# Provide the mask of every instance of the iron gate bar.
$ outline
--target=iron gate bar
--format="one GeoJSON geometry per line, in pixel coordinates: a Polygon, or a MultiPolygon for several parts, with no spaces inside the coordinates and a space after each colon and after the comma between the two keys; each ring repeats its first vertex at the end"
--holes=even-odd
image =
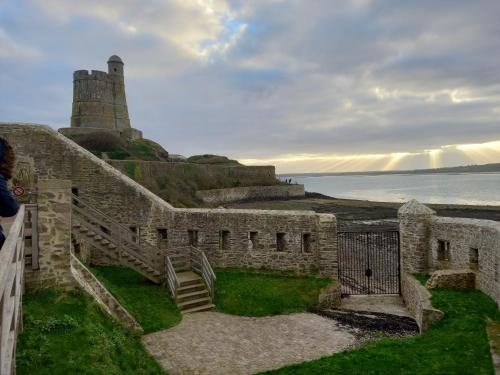
{"type": "Polygon", "coordinates": [[[346,295],[353,294],[400,294],[400,260],[399,231],[366,231],[362,232],[344,231],[338,233],[339,281],[341,282],[342,294],[346,295]]]}

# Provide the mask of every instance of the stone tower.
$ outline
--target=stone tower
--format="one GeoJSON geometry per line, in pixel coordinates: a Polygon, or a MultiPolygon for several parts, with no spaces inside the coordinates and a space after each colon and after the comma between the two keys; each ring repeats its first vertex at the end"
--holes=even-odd
{"type": "Polygon", "coordinates": [[[113,55],[108,60],[108,73],[94,70],[90,73],[86,70],[79,70],[74,72],[73,79],[73,101],[71,121],[71,128],[86,128],[101,129],[121,131],[131,128],[125,94],[124,75],[124,64],[120,57],[113,55]]]}

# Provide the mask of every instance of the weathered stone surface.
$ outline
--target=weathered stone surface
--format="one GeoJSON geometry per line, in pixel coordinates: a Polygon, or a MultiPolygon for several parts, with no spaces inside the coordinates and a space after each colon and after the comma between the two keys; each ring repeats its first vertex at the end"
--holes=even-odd
{"type": "Polygon", "coordinates": [[[426,284],[427,288],[442,288],[465,289],[475,289],[475,273],[470,270],[447,270],[438,270],[433,273],[429,279],[426,284]]]}
{"type": "Polygon", "coordinates": [[[431,232],[431,226],[432,218],[435,212],[415,200],[411,200],[405,204],[399,209],[398,214],[400,230],[401,256],[401,268],[407,272],[412,273],[425,273],[428,267],[428,257],[431,232]]]}
{"type": "Polygon", "coordinates": [[[328,285],[320,290],[318,298],[319,303],[318,304],[319,309],[333,309],[339,307],[341,304],[341,289],[339,283],[333,283],[328,285]]]}
{"type": "Polygon", "coordinates": [[[39,179],[38,184],[38,193],[37,197],[38,209],[39,258],[39,270],[32,270],[30,266],[25,268],[25,280],[27,290],[34,290],[55,286],[66,289],[72,288],[76,285],[70,270],[71,224],[71,181],[50,179],[39,179]]]}
{"type": "Polygon", "coordinates": [[[128,328],[140,333],[143,333],[143,329],[133,317],[89,270],[79,260],[73,253],[71,256],[71,272],[76,281],[82,289],[86,292],[110,315],[116,319],[119,323],[128,328]]]}
{"type": "MultiPolygon", "coordinates": [[[[318,271],[323,275],[337,277],[337,257],[336,220],[333,214],[317,214],[311,211],[287,211],[204,209],[177,209],[111,166],[62,135],[45,126],[18,124],[0,124],[0,135],[10,138],[18,154],[27,155],[33,158],[39,178],[56,178],[70,180],[72,188],[78,191],[79,196],[123,225],[137,227],[139,240],[156,244],[160,242],[159,229],[166,229],[168,238],[162,241],[162,248],[153,254],[143,253],[153,263],[158,265],[158,270],[163,271],[164,255],[186,251],[190,236],[188,231],[198,231],[197,246],[204,251],[214,267],[262,267],[303,272],[318,271]],[[284,233],[284,248],[280,252],[277,246],[278,233],[284,233]],[[220,239],[221,230],[228,232],[227,241],[223,247],[220,239]],[[304,247],[304,235],[308,235],[309,248],[304,247]],[[256,233],[252,242],[251,233],[256,233]]],[[[91,261],[98,264],[112,264],[111,260],[94,251],[91,261]]]]}
{"type": "Polygon", "coordinates": [[[487,324],[486,330],[488,338],[492,360],[494,368],[495,374],[500,374],[500,323],[494,322],[492,321],[487,324]]]}
{"type": "Polygon", "coordinates": [[[282,199],[294,197],[304,197],[305,195],[304,185],[300,184],[288,184],[286,185],[264,186],[255,186],[231,188],[207,190],[203,190],[197,191],[197,196],[207,203],[215,204],[215,205],[245,200],[258,199],[282,199]]]}
{"type": "Polygon", "coordinates": [[[421,332],[423,332],[430,328],[434,322],[441,320],[444,316],[443,312],[437,309],[433,308],[431,302],[430,303],[431,296],[430,292],[416,279],[410,274],[403,272],[401,276],[401,293],[407,307],[410,312],[415,319],[419,327],[421,332]]]}
{"type": "Polygon", "coordinates": [[[281,367],[285,365],[315,359],[348,349],[356,344],[356,339],[350,332],[339,327],[336,321],[313,314],[304,313],[258,318],[241,317],[212,312],[186,314],[179,325],[174,328],[142,336],[146,347],[168,373],[173,375],[184,374],[230,375],[251,374],[281,367]]]}

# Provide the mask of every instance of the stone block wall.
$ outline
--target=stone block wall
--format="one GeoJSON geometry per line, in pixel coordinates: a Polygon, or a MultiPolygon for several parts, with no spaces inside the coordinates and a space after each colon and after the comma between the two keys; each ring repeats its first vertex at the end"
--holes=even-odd
{"type": "Polygon", "coordinates": [[[410,274],[406,272],[402,272],[401,277],[401,294],[408,309],[415,319],[421,332],[423,332],[430,328],[434,322],[441,320],[444,316],[443,312],[437,309],[433,308],[431,302],[430,303],[431,296],[430,292],[416,279],[410,274]]]}
{"type": "Polygon", "coordinates": [[[500,223],[495,221],[461,218],[436,217],[434,212],[416,201],[412,201],[404,205],[399,211],[402,261],[402,269],[410,273],[431,273],[437,270],[470,270],[476,272],[476,286],[500,304],[500,223]]]}
{"type": "Polygon", "coordinates": [[[429,272],[441,269],[469,269],[477,272],[476,283],[477,287],[490,296],[500,305],[500,271],[499,267],[500,251],[500,223],[494,221],[473,219],[438,217],[434,217],[432,223],[432,233],[430,247],[429,272]],[[449,256],[441,260],[438,253],[439,247],[447,242],[449,256]]]}
{"type": "Polygon", "coordinates": [[[144,254],[159,265],[163,264],[163,256],[186,246],[189,238],[188,230],[198,230],[199,247],[206,251],[214,266],[226,267],[241,266],[304,270],[319,269],[323,274],[337,277],[336,252],[336,223],[334,215],[323,215],[303,211],[291,212],[277,211],[177,209],[119,171],[57,132],[46,126],[22,124],[0,124],[0,135],[10,139],[17,153],[33,158],[38,179],[62,179],[71,181],[70,188],[81,197],[109,216],[123,225],[137,227],[139,240],[155,244],[162,242],[163,249],[154,254],[144,254]],[[250,250],[250,236],[256,236],[256,246],[250,250]],[[226,245],[221,247],[221,231],[225,231],[226,245]],[[305,252],[303,234],[309,235],[305,252]],[[277,242],[284,243],[284,249],[277,250],[277,242]],[[160,240],[160,232],[166,233],[167,239],[160,240]],[[278,232],[282,237],[278,242],[278,232]]]}
{"type": "Polygon", "coordinates": [[[197,191],[197,196],[205,202],[216,205],[221,204],[240,201],[258,199],[285,199],[295,197],[304,197],[305,195],[304,185],[300,184],[296,184],[292,185],[259,186],[220,189],[204,190],[197,191]]]}
{"type": "Polygon", "coordinates": [[[65,289],[74,287],[75,283],[70,271],[71,223],[71,182],[66,180],[48,180],[40,179],[38,183],[38,194],[37,198],[38,208],[39,263],[39,270],[32,270],[30,266],[25,268],[25,281],[27,290],[35,290],[47,287],[56,286],[65,289]]]}

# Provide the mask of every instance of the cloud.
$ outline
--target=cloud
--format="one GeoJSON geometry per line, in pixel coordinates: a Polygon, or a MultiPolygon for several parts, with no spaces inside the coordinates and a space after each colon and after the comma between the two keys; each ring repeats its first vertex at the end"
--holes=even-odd
{"type": "Polygon", "coordinates": [[[35,48],[30,46],[24,45],[15,41],[0,27],[0,60],[8,60],[33,59],[38,59],[42,55],[40,51],[35,48]]]}
{"type": "MultiPolygon", "coordinates": [[[[322,155],[348,156],[357,155],[424,155],[417,157],[403,157],[392,163],[379,160],[378,167],[429,166],[432,162],[424,150],[440,149],[443,145],[481,143],[500,140],[500,43],[499,2],[488,0],[454,0],[409,2],[357,0],[336,2],[334,7],[331,1],[237,0],[169,0],[150,2],[135,0],[90,0],[83,2],[56,0],[29,0],[25,3],[7,0],[0,4],[0,43],[8,45],[4,37],[25,53],[33,46],[43,53],[43,60],[22,59],[21,63],[1,58],[4,48],[0,48],[0,94],[9,99],[0,103],[0,118],[48,122],[55,127],[68,126],[71,108],[71,72],[78,69],[106,69],[105,60],[112,54],[119,54],[124,60],[129,111],[133,125],[174,152],[183,154],[218,153],[241,159],[280,160],[286,154],[292,158],[279,168],[311,170],[330,168],[360,168],[360,162],[334,165],[321,159],[322,155]]],[[[473,161],[471,154],[443,152],[439,161],[445,165],[473,161]]],[[[483,160],[500,161],[498,154],[490,152],[483,160]]]]}

